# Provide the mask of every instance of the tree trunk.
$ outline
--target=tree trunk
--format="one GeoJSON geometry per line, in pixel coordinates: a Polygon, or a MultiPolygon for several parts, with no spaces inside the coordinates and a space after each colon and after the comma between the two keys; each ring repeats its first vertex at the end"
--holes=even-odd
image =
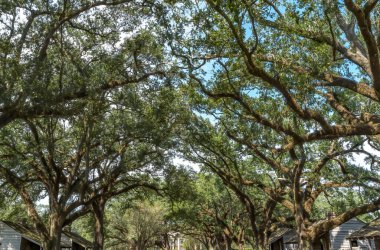
{"type": "Polygon", "coordinates": [[[262,231],[261,230],[258,234],[257,241],[258,243],[256,248],[260,250],[262,249],[266,249],[268,239],[266,230],[262,231]]]}
{"type": "Polygon", "coordinates": [[[43,242],[43,244],[42,245],[44,250],[46,249],[47,250],[61,250],[60,241],[60,237],[61,239],[60,235],[59,237],[54,237],[50,239],[47,241],[43,242]],[[57,239],[59,238],[59,240],[57,239]]]}
{"type": "Polygon", "coordinates": [[[225,249],[227,250],[231,250],[232,248],[232,240],[229,236],[225,235],[224,236],[224,241],[225,249]]]}
{"type": "Polygon", "coordinates": [[[295,219],[297,230],[298,238],[299,242],[298,247],[299,250],[311,250],[313,249],[313,245],[307,234],[307,229],[305,225],[305,216],[304,211],[302,205],[302,198],[298,189],[296,189],[300,187],[297,184],[294,193],[295,198],[296,196],[299,197],[294,200],[296,200],[295,209],[295,219]]]}
{"type": "Polygon", "coordinates": [[[312,242],[304,238],[300,237],[299,238],[299,242],[298,249],[301,250],[313,250],[313,246],[312,242]]]}
{"type": "Polygon", "coordinates": [[[45,239],[42,243],[43,249],[46,250],[60,250],[61,248],[61,241],[62,227],[62,223],[59,215],[51,215],[50,218],[50,223],[49,238],[45,239]]]}
{"type": "Polygon", "coordinates": [[[170,250],[170,241],[168,233],[165,233],[164,236],[163,241],[164,239],[164,245],[163,249],[168,250],[170,250]]]}
{"type": "MultiPolygon", "coordinates": [[[[210,250],[210,249],[212,250],[211,245],[211,239],[209,237],[205,236],[203,241],[200,242],[205,246],[206,250],[210,250]]],[[[200,249],[202,249],[201,247],[200,249]]]]}
{"type": "Polygon", "coordinates": [[[104,197],[100,197],[100,198],[92,203],[93,214],[94,216],[95,221],[94,236],[93,250],[103,250],[104,246],[104,217],[106,200],[104,197]]]}

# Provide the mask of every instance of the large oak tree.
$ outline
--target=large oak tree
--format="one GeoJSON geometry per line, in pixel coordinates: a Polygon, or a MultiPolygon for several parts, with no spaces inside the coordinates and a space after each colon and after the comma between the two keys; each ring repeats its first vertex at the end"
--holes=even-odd
{"type": "Polygon", "coordinates": [[[197,113],[210,118],[217,129],[223,129],[229,140],[234,141],[259,161],[271,168],[276,185],[284,186],[289,190],[286,196],[292,203],[288,208],[294,216],[299,238],[299,249],[310,249],[330,229],[357,215],[378,210],[380,206],[380,199],[375,196],[364,202],[339,213],[336,217],[325,220],[314,220],[312,212],[315,199],[329,189],[341,190],[345,187],[364,187],[369,190],[380,182],[377,170],[380,126],[378,113],[379,103],[379,38],[378,18],[379,6],[377,1],[354,2],[350,0],[344,1],[216,1],[208,0],[195,2],[177,1],[187,8],[187,12],[176,12],[175,7],[170,14],[181,16],[183,23],[171,24],[169,32],[174,39],[170,45],[174,54],[181,60],[184,73],[188,75],[190,99],[196,103],[197,113]],[[364,166],[352,163],[357,152],[365,155],[375,163],[364,166]]]}

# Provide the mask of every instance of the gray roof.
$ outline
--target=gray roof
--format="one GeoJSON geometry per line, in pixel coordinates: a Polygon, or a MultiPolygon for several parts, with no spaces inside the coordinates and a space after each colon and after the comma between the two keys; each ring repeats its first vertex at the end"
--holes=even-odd
{"type": "Polygon", "coordinates": [[[288,236],[290,236],[285,242],[284,240],[284,244],[294,244],[294,243],[298,244],[298,235],[295,230],[290,231],[291,234],[288,236]]]}
{"type": "Polygon", "coordinates": [[[288,234],[289,238],[287,238],[284,242],[284,244],[298,243],[298,239],[296,231],[294,229],[286,228],[279,228],[270,235],[268,242],[271,244],[276,241],[280,239],[286,234],[288,234]]]}
{"type": "Polygon", "coordinates": [[[31,240],[40,245],[41,241],[40,238],[36,232],[33,228],[27,225],[16,223],[9,221],[1,221],[5,224],[17,232],[20,233],[21,236],[27,239],[31,240]]]}
{"type": "Polygon", "coordinates": [[[78,234],[73,232],[65,231],[63,233],[70,238],[75,242],[80,245],[86,248],[92,248],[92,242],[89,241],[82,237],[78,234]]]}
{"type": "Polygon", "coordinates": [[[369,223],[369,224],[354,232],[346,238],[349,239],[370,238],[380,238],[380,218],[379,218],[369,223]]]}
{"type": "MultiPolygon", "coordinates": [[[[4,223],[8,226],[10,227],[17,232],[21,234],[21,236],[27,239],[31,240],[40,245],[41,245],[41,239],[37,234],[35,229],[27,225],[16,223],[9,221],[1,221],[4,223]]],[[[69,239],[66,239],[63,236],[61,239],[61,247],[64,248],[71,248],[72,244],[69,238],[74,242],[82,246],[87,248],[91,248],[92,247],[92,243],[82,237],[78,234],[76,233],[63,230],[63,234],[65,234],[69,239]]]]}

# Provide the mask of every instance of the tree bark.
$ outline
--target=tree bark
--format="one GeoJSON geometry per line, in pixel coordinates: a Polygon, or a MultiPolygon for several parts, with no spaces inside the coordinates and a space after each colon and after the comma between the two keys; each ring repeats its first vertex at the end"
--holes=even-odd
{"type": "Polygon", "coordinates": [[[266,231],[262,231],[264,232],[259,232],[258,239],[258,243],[257,248],[258,250],[262,250],[266,249],[267,241],[266,231]]]}
{"type": "Polygon", "coordinates": [[[60,245],[56,239],[51,239],[46,242],[44,242],[42,243],[43,249],[52,250],[61,250],[60,245]]]}
{"type": "Polygon", "coordinates": [[[95,221],[94,238],[93,250],[103,250],[104,246],[104,218],[106,199],[103,197],[101,197],[92,203],[93,213],[95,221]]]}
{"type": "Polygon", "coordinates": [[[262,250],[266,250],[266,248],[260,245],[256,248],[253,249],[262,250]]]}
{"type": "Polygon", "coordinates": [[[170,242],[168,233],[165,233],[163,236],[163,246],[162,248],[166,250],[170,250],[170,242]]]}
{"type": "Polygon", "coordinates": [[[308,240],[302,237],[299,237],[299,239],[298,250],[313,250],[313,244],[308,240]]]}
{"type": "Polygon", "coordinates": [[[43,248],[43,249],[50,250],[61,250],[61,244],[62,224],[62,220],[59,215],[55,214],[54,214],[50,216],[50,220],[49,237],[43,240],[42,244],[43,248]]]}
{"type": "Polygon", "coordinates": [[[231,250],[232,248],[232,240],[228,235],[224,234],[223,235],[223,241],[225,250],[231,250]]]}

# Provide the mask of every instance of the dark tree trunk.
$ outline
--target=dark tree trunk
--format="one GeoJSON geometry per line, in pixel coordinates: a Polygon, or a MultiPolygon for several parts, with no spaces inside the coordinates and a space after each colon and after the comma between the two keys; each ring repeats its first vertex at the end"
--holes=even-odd
{"type": "Polygon", "coordinates": [[[104,197],[100,197],[100,198],[93,202],[92,205],[93,213],[95,221],[94,236],[93,250],[103,250],[104,246],[104,217],[106,200],[104,197]]]}
{"type": "Polygon", "coordinates": [[[226,250],[232,250],[232,240],[229,238],[227,238],[226,243],[226,250]]]}
{"type": "Polygon", "coordinates": [[[299,242],[298,249],[301,250],[313,250],[313,245],[311,241],[304,238],[299,237],[299,242]]]}
{"type": "Polygon", "coordinates": [[[62,221],[59,215],[51,215],[50,218],[50,222],[49,237],[45,239],[42,243],[43,249],[50,250],[60,250],[61,248],[61,243],[62,225],[62,221]]]}
{"type": "Polygon", "coordinates": [[[223,241],[224,249],[227,250],[231,250],[232,248],[232,240],[228,235],[224,234],[223,235],[223,241]]]}
{"type": "Polygon", "coordinates": [[[266,248],[261,246],[259,246],[256,248],[253,249],[262,250],[266,250],[266,248]]]}
{"type": "Polygon", "coordinates": [[[163,249],[168,250],[170,250],[170,242],[168,233],[165,233],[163,237],[164,245],[163,249]]]}
{"type": "Polygon", "coordinates": [[[44,243],[42,245],[44,250],[46,249],[49,250],[61,250],[61,247],[59,241],[56,239],[51,239],[46,242],[42,242],[44,243]]]}
{"type": "Polygon", "coordinates": [[[266,232],[260,232],[258,236],[258,244],[257,248],[258,250],[262,250],[266,249],[267,241],[267,239],[266,232]]]}
{"type": "MultiPolygon", "coordinates": [[[[298,177],[298,182],[294,186],[295,212],[294,214],[295,218],[295,222],[297,230],[298,238],[299,242],[298,247],[299,250],[312,250],[312,243],[308,236],[305,223],[305,214],[303,206],[302,207],[303,201],[303,197],[301,193],[299,183],[298,185],[299,179],[298,177]]],[[[296,172],[300,175],[301,169],[296,172]]]]}

